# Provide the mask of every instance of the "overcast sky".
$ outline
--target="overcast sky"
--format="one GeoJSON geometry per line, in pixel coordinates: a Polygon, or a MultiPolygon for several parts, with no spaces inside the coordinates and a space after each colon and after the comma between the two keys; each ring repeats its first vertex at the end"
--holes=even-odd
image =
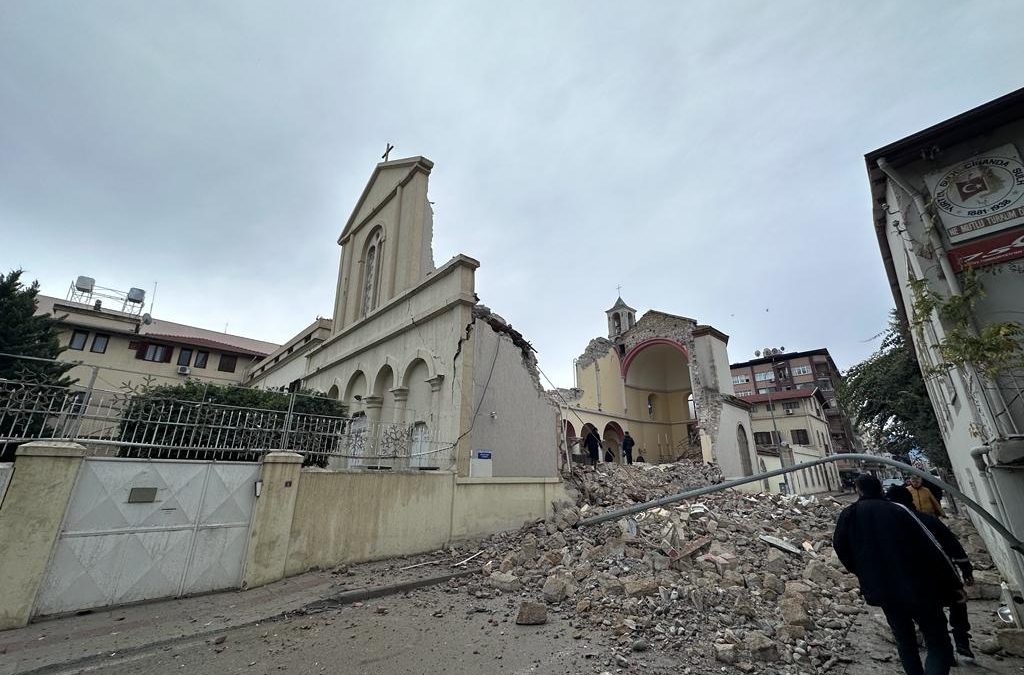
{"type": "Polygon", "coordinates": [[[1024,4],[1018,0],[850,2],[803,1],[403,3],[278,2],[6,0],[0,7],[0,269],[20,267],[49,294],[63,297],[72,279],[83,273],[112,288],[159,286],[154,314],[161,318],[281,342],[332,307],[339,252],[336,239],[387,141],[397,145],[392,158],[421,154],[436,162],[430,185],[435,212],[434,258],[439,265],[460,251],[479,259],[478,295],[533,342],[545,372],[560,386],[572,385],[571,363],[593,336],[604,335],[617,284],[631,306],[690,316],[730,334],[731,360],[744,361],[759,347],[829,348],[842,369],[869,355],[892,303],[872,228],[864,153],[1022,86],[1024,4]]]}

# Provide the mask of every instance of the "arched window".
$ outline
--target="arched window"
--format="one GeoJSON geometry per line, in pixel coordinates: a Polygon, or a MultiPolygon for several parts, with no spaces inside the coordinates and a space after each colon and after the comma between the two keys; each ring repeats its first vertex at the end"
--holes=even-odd
{"type": "Polygon", "coordinates": [[[737,425],[737,443],[741,465],[741,469],[743,476],[750,476],[753,472],[748,437],[744,427],[741,425],[737,425]]]}
{"type": "Polygon", "coordinates": [[[613,317],[613,323],[614,333],[617,335],[621,334],[622,330],[621,315],[617,313],[613,317]]]}
{"type": "Polygon", "coordinates": [[[649,417],[653,419],[655,416],[655,412],[656,396],[653,394],[649,394],[647,401],[647,405],[649,417]]]}
{"type": "Polygon", "coordinates": [[[377,307],[379,295],[380,261],[382,257],[382,231],[378,228],[369,238],[364,260],[361,315],[366,316],[377,307]]]}
{"type": "Polygon", "coordinates": [[[371,246],[367,252],[365,266],[365,273],[363,295],[363,314],[365,315],[373,309],[375,292],[376,270],[376,258],[377,246],[371,246]]]}

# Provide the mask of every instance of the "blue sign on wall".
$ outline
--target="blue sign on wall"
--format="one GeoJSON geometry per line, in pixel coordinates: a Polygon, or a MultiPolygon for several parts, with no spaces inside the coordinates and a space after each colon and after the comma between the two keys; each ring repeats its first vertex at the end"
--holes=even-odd
{"type": "Polygon", "coordinates": [[[485,451],[477,450],[477,459],[492,459],[492,451],[485,451]]]}

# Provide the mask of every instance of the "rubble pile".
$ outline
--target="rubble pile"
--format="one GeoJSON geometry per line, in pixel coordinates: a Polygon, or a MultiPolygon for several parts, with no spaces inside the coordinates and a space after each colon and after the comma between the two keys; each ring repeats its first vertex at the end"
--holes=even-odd
{"type": "Polygon", "coordinates": [[[576,472],[573,476],[573,482],[580,494],[580,501],[591,506],[612,507],[622,507],[721,482],[724,478],[717,465],[685,460],[681,460],[673,463],[650,465],[637,464],[630,466],[614,464],[603,464],[593,471],[576,472]]]}
{"type": "Polygon", "coordinates": [[[576,481],[580,495],[579,504],[557,503],[554,518],[486,540],[483,575],[457,582],[477,598],[513,593],[529,601],[545,602],[549,610],[570,617],[574,639],[611,639],[619,665],[632,652],[650,648],[674,651],[697,672],[730,667],[745,672],[824,672],[844,660],[846,633],[863,608],[854,577],[842,573],[829,542],[840,504],[831,499],[749,495],[729,490],[593,526],[576,528],[579,521],[611,509],[722,481],[717,467],[682,462],[670,465],[584,468],[576,481]]]}

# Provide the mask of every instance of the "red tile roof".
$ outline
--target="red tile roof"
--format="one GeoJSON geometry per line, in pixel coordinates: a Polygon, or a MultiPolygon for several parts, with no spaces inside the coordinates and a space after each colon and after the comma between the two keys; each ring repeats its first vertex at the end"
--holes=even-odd
{"type": "Polygon", "coordinates": [[[172,342],[204,346],[228,352],[254,356],[265,356],[275,351],[280,346],[273,343],[153,318],[151,324],[143,324],[140,317],[105,308],[97,311],[94,306],[39,294],[37,298],[37,314],[47,313],[61,315],[59,309],[55,312],[54,307],[58,305],[76,309],[95,316],[123,319],[131,319],[137,327],[136,335],[172,342]]]}

